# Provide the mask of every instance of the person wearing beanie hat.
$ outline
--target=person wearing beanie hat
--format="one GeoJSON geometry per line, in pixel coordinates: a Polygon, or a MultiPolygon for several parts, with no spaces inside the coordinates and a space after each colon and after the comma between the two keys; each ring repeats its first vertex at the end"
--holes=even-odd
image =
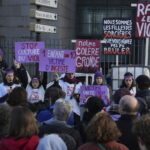
{"type": "Polygon", "coordinates": [[[124,80],[123,78],[122,83],[120,87],[121,88],[128,88],[129,89],[131,94],[134,95],[136,94],[136,90],[135,83],[133,76],[133,74],[129,72],[126,72],[124,75],[124,80]]]}
{"type": "Polygon", "coordinates": [[[94,77],[94,81],[93,85],[106,86],[107,86],[107,92],[108,90],[107,94],[108,92],[107,99],[108,99],[107,103],[104,104],[109,105],[110,103],[110,91],[109,87],[105,84],[104,76],[102,72],[98,71],[96,72],[95,73],[94,77]]]}
{"type": "Polygon", "coordinates": [[[150,88],[149,90],[150,86],[150,78],[148,76],[144,75],[141,75],[137,77],[136,80],[137,92],[135,96],[138,97],[139,97],[143,98],[146,103],[148,108],[147,111],[150,109],[150,88]]]}
{"type": "Polygon", "coordinates": [[[104,83],[104,77],[102,73],[102,72],[97,71],[94,76],[94,81],[93,85],[103,85],[104,83]]]}

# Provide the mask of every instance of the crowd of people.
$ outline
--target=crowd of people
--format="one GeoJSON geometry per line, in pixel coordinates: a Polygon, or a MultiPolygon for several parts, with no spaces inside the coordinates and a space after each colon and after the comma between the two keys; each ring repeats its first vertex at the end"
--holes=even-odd
{"type": "Polygon", "coordinates": [[[150,78],[145,75],[140,75],[135,79],[131,72],[127,72],[124,74],[124,78],[118,90],[113,93],[110,85],[105,82],[105,77],[103,73],[99,71],[95,72],[94,81],[93,85],[100,86],[107,85],[107,102],[101,97],[93,95],[87,98],[85,105],[79,105],[80,99],[80,89],[83,84],[80,80],[76,78],[74,73],[66,73],[64,77],[59,77],[56,73],[54,80],[46,84],[46,77],[44,77],[45,80],[41,81],[40,77],[36,75],[30,78],[28,72],[22,64],[18,62],[14,58],[12,67],[8,67],[7,63],[4,60],[3,51],[0,49],[0,71],[1,75],[0,92],[0,150],[92,150],[150,150],[150,116],[149,112],[150,108],[150,78]],[[81,114],[81,108],[85,111],[81,114]]]}

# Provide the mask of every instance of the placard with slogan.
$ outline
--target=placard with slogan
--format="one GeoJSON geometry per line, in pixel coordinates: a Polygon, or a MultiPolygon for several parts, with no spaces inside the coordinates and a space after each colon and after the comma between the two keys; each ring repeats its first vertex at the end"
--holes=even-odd
{"type": "Polygon", "coordinates": [[[105,85],[100,86],[96,85],[89,85],[87,86],[83,85],[80,90],[80,105],[84,104],[86,103],[86,99],[91,96],[96,96],[101,97],[105,104],[108,105],[110,101],[108,98],[109,96],[109,90],[107,86],[105,85]]]}
{"type": "Polygon", "coordinates": [[[150,36],[150,3],[144,2],[140,2],[138,3],[137,4],[137,8],[136,23],[136,37],[149,38],[150,36]]]}
{"type": "Polygon", "coordinates": [[[133,24],[131,19],[117,18],[105,18],[103,21],[103,37],[106,42],[106,43],[103,44],[103,50],[104,54],[109,54],[124,55],[131,54],[132,48],[132,36],[133,28],[132,26],[133,24]]]}
{"type": "Polygon", "coordinates": [[[39,68],[40,71],[49,72],[57,72],[70,73],[74,73],[76,69],[75,58],[76,58],[75,55],[75,50],[69,50],[53,49],[44,49],[40,51],[40,55],[39,68]]]}
{"type": "Polygon", "coordinates": [[[98,69],[99,71],[100,65],[100,41],[98,40],[77,40],[76,45],[76,70],[77,72],[92,73],[97,71],[98,69]]]}
{"type": "Polygon", "coordinates": [[[15,55],[16,61],[17,61],[21,63],[26,63],[39,62],[39,58],[40,50],[41,49],[45,48],[45,43],[43,42],[15,42],[15,55]]]}

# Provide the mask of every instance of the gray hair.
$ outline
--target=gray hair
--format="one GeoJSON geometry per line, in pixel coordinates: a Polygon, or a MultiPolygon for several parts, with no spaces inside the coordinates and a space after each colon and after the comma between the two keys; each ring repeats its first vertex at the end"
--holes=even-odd
{"type": "Polygon", "coordinates": [[[126,95],[122,97],[119,103],[119,108],[122,112],[126,113],[130,113],[128,114],[133,113],[137,113],[138,111],[139,105],[137,100],[134,96],[126,95]]]}
{"type": "Polygon", "coordinates": [[[68,120],[68,119],[70,115],[72,110],[72,106],[70,102],[65,100],[61,98],[59,99],[55,102],[53,113],[55,118],[59,120],[64,121],[68,120]]]}

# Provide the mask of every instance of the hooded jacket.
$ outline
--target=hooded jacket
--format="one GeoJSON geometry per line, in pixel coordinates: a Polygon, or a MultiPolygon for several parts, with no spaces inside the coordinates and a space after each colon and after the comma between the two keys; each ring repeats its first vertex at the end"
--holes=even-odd
{"type": "Polygon", "coordinates": [[[37,136],[33,136],[30,138],[23,138],[16,140],[15,137],[9,138],[3,138],[0,144],[0,150],[36,150],[37,146],[39,142],[39,137],[37,136]]]}

